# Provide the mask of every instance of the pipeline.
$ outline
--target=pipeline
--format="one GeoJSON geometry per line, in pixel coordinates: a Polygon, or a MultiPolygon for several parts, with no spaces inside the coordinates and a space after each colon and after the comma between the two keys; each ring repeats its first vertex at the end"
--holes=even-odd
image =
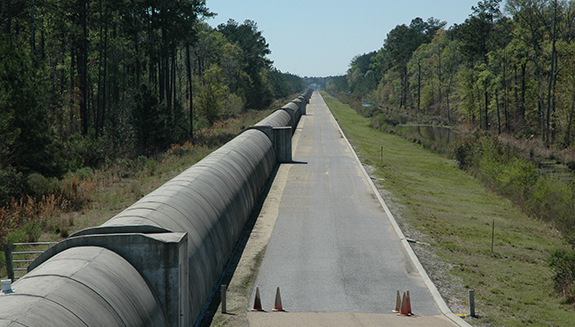
{"type": "MultiPolygon", "coordinates": [[[[313,92],[309,90],[247,130],[202,160],[100,226],[79,231],[41,254],[28,268],[28,274],[13,284],[14,293],[0,295],[0,326],[189,326],[195,323],[240,235],[245,224],[274,167],[280,161],[278,154],[287,149],[279,149],[284,139],[277,136],[286,131],[293,133],[313,92]]],[[[291,159],[291,141],[289,141],[289,155],[291,159]]]]}

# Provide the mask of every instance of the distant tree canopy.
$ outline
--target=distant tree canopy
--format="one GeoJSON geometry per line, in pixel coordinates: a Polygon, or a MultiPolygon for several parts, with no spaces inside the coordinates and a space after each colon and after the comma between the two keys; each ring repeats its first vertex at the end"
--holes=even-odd
{"type": "Polygon", "coordinates": [[[239,46],[242,51],[241,64],[249,77],[250,82],[246,91],[247,105],[254,108],[259,109],[264,107],[270,104],[272,99],[271,88],[263,83],[263,79],[261,73],[270,69],[273,62],[265,57],[271,53],[269,46],[261,32],[257,30],[257,24],[251,20],[247,20],[241,25],[232,19],[225,24],[220,24],[216,29],[221,33],[231,42],[239,46]]]}
{"type": "Polygon", "coordinates": [[[563,0],[533,1],[525,0],[507,0],[503,9],[501,0],[483,0],[471,8],[471,15],[461,24],[456,24],[446,29],[445,22],[432,18],[425,20],[416,17],[409,25],[398,25],[388,33],[381,50],[353,57],[344,82],[333,77],[329,87],[333,90],[350,92],[369,101],[393,108],[416,111],[443,117],[444,121],[466,123],[487,131],[515,134],[520,137],[538,136],[548,145],[571,147],[574,139],[575,97],[575,41],[575,2],[563,0]]]}
{"type": "MultiPolygon", "coordinates": [[[[215,122],[249,110],[267,108],[277,97],[284,97],[304,90],[303,80],[297,76],[280,72],[267,57],[272,51],[255,21],[247,20],[241,24],[231,20],[213,29],[203,21],[215,15],[207,8],[205,0],[132,1],[122,0],[42,0],[36,1],[12,0],[0,2],[0,181],[19,183],[27,174],[38,173],[48,176],[60,176],[67,171],[75,171],[86,165],[95,167],[109,160],[157,153],[172,143],[197,140],[196,130],[211,127],[215,122]]],[[[7,194],[15,194],[23,188],[12,188],[7,194]]]]}

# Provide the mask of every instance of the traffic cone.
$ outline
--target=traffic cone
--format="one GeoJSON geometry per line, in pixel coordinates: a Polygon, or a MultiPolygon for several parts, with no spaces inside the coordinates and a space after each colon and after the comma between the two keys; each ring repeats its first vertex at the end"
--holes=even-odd
{"type": "Polygon", "coordinates": [[[274,307],[272,310],[273,311],[285,311],[282,306],[281,298],[280,293],[280,289],[278,286],[277,288],[274,307]]]}
{"type": "Polygon", "coordinates": [[[410,316],[413,315],[411,307],[410,294],[408,290],[407,293],[407,311],[410,316]]]}
{"type": "Polygon", "coordinates": [[[395,309],[391,311],[397,313],[398,313],[400,309],[401,305],[401,299],[399,290],[397,290],[396,296],[395,309]]]}
{"type": "Polygon", "coordinates": [[[400,310],[398,315],[406,316],[410,316],[411,315],[410,311],[411,311],[410,301],[408,296],[404,291],[400,310]]]}
{"type": "Polygon", "coordinates": [[[262,308],[261,299],[259,289],[259,287],[256,287],[256,293],[255,297],[254,304],[252,311],[264,311],[262,308]]]}

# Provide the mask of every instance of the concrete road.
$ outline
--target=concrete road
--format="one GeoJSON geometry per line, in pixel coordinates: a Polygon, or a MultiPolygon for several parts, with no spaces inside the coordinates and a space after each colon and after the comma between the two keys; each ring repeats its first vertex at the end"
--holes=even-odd
{"type": "MultiPolygon", "coordinates": [[[[438,326],[457,326],[443,316],[415,266],[412,262],[350,147],[344,138],[320,95],[315,92],[307,109],[307,115],[301,118],[298,144],[294,146],[294,162],[289,170],[279,207],[278,215],[254,287],[259,287],[265,310],[269,310],[273,306],[276,288],[280,286],[283,308],[293,315],[289,320],[292,325],[296,317],[304,319],[301,325],[317,325],[308,319],[319,319],[327,322],[332,320],[342,322],[346,319],[357,322],[359,316],[369,320],[375,316],[396,318],[392,313],[397,291],[410,291],[412,308],[420,323],[424,322],[423,316],[439,320],[438,326]],[[317,314],[297,314],[293,313],[344,313],[339,319],[337,315],[322,316],[317,314]]],[[[282,326],[278,321],[272,322],[265,319],[285,319],[278,315],[250,313],[247,318],[253,326],[267,325],[282,326]]],[[[255,295],[254,290],[249,301],[253,303],[255,295]]]]}

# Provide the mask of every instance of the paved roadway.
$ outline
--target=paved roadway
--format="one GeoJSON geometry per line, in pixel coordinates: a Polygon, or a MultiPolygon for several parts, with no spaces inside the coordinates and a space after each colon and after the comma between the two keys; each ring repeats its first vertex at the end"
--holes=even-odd
{"type": "MultiPolygon", "coordinates": [[[[303,320],[302,325],[319,325],[311,320],[340,322],[344,326],[346,319],[361,321],[357,313],[369,314],[361,316],[363,320],[374,318],[373,314],[390,314],[394,307],[396,291],[410,291],[412,308],[420,323],[427,326],[422,316],[440,320],[439,326],[456,326],[452,322],[442,316],[431,294],[408,255],[348,144],[345,140],[319,93],[315,92],[299,127],[301,134],[294,150],[294,162],[290,168],[279,206],[278,216],[254,285],[258,286],[264,303],[273,303],[276,287],[280,287],[283,306],[294,319],[297,312],[303,320]],[[350,313],[346,316],[330,315],[322,316],[326,313],[350,313]]],[[[249,313],[250,326],[281,325],[278,321],[268,321],[281,315],[249,313]]],[[[250,296],[250,304],[254,301],[255,291],[250,296]]],[[[294,325],[294,321],[290,319],[289,325],[294,325]]]]}

